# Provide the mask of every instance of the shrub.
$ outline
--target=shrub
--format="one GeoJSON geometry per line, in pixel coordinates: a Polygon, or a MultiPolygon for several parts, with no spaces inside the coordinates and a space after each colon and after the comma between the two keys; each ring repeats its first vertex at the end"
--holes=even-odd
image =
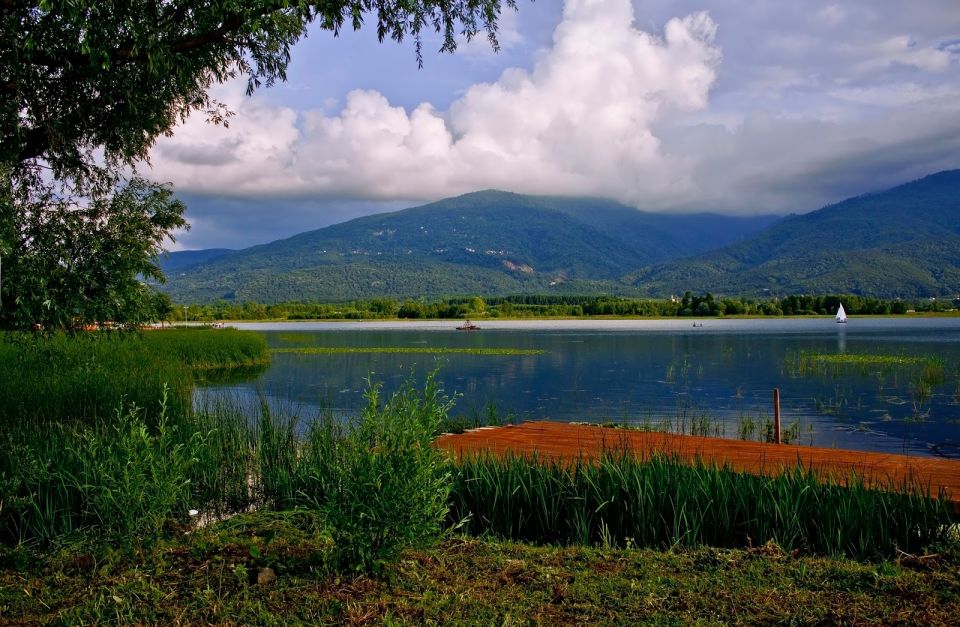
{"type": "Polygon", "coordinates": [[[422,395],[409,382],[383,404],[380,398],[381,385],[371,383],[366,393],[367,404],[356,423],[342,430],[331,420],[319,421],[310,429],[299,472],[305,478],[302,496],[304,502],[323,511],[335,542],[335,555],[341,569],[378,570],[406,547],[420,547],[436,540],[440,534],[449,506],[451,467],[447,455],[432,446],[433,435],[446,419],[452,403],[441,394],[432,375],[427,378],[422,395]]]}

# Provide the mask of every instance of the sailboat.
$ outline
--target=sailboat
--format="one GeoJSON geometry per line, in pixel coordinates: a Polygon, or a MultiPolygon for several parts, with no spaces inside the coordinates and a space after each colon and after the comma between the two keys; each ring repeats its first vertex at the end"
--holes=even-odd
{"type": "Polygon", "coordinates": [[[842,304],[840,304],[837,311],[836,316],[836,323],[847,323],[847,316],[842,304]]]}

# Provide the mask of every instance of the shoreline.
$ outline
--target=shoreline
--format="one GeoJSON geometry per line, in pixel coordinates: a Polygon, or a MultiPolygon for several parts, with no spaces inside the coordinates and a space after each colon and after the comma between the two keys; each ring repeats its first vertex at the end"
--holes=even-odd
{"type": "MultiPolygon", "coordinates": [[[[164,326],[207,326],[217,322],[228,324],[246,324],[263,323],[267,324],[328,323],[359,323],[386,322],[404,324],[431,323],[461,323],[467,318],[475,323],[505,322],[566,321],[680,321],[763,320],[834,320],[834,315],[794,315],[786,316],[740,315],[706,316],[612,316],[501,316],[493,317],[477,316],[466,318],[404,318],[393,317],[371,318],[324,318],[302,319],[276,318],[252,319],[220,319],[205,321],[164,321],[164,326]]],[[[945,319],[960,318],[960,310],[947,312],[929,312],[898,314],[869,314],[850,316],[851,321],[864,319],[871,320],[881,319],[900,320],[933,319],[945,319]]]]}

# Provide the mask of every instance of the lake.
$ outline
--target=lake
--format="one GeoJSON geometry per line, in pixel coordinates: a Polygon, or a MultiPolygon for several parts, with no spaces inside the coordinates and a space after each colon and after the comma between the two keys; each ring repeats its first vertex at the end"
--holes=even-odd
{"type": "Polygon", "coordinates": [[[249,399],[261,394],[271,403],[348,416],[362,406],[367,377],[382,383],[389,394],[411,376],[418,381],[435,368],[446,393],[457,398],[454,414],[480,420],[493,413],[501,419],[611,422],[728,437],[763,438],[772,415],[772,389],[780,388],[784,429],[795,442],[824,446],[925,455],[958,456],[960,435],[960,318],[853,318],[844,326],[826,318],[766,319],[583,320],[480,321],[480,332],[455,331],[458,321],[390,322],[235,323],[235,327],[263,332],[271,348],[297,352],[275,352],[268,370],[253,380],[208,385],[197,392],[201,398],[226,392],[249,399]],[[441,350],[497,349],[509,354],[357,352],[364,349],[441,350]],[[834,355],[886,356],[886,361],[869,359],[848,365],[831,362],[834,355]],[[937,360],[931,377],[929,357],[937,360]]]}

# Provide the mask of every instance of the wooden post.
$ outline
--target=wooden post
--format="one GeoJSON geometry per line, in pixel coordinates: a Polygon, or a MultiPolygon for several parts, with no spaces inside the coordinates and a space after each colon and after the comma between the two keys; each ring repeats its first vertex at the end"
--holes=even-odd
{"type": "Polygon", "coordinates": [[[780,400],[780,392],[779,388],[774,388],[773,391],[774,419],[774,442],[777,444],[781,444],[781,423],[780,400]]]}

